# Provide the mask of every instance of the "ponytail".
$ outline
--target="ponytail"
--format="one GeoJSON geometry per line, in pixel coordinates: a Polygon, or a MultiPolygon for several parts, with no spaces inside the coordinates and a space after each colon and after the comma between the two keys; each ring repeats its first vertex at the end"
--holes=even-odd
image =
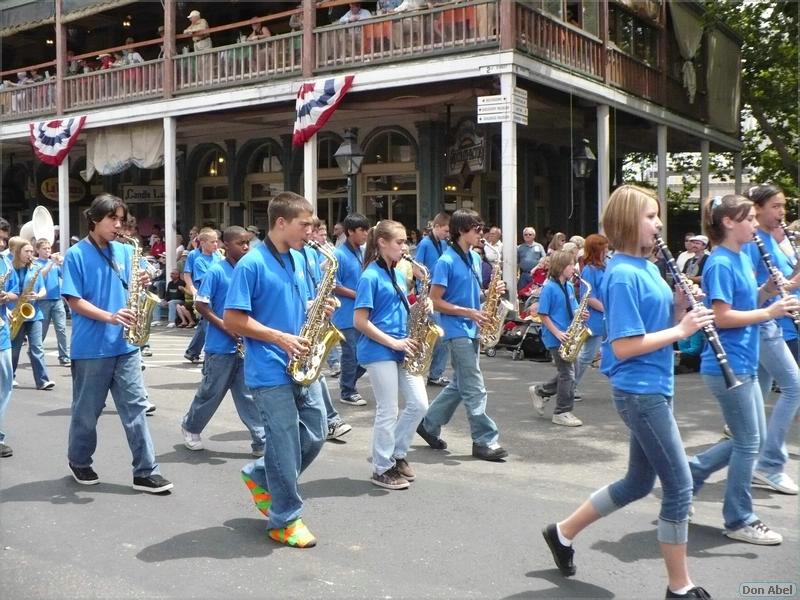
{"type": "Polygon", "coordinates": [[[390,241],[405,233],[405,228],[401,223],[391,220],[385,219],[380,221],[374,226],[370,228],[367,238],[364,265],[365,270],[370,263],[380,258],[378,239],[383,239],[390,241]]]}
{"type": "Polygon", "coordinates": [[[705,201],[703,208],[703,229],[713,244],[721,244],[725,238],[725,229],[723,225],[723,219],[727,217],[737,222],[743,222],[749,215],[753,202],[746,197],[735,194],[730,194],[723,196],[715,196],[705,201]]]}
{"type": "Polygon", "coordinates": [[[376,231],[377,225],[370,227],[368,232],[366,244],[365,257],[363,267],[365,271],[369,264],[378,259],[378,249],[376,235],[376,231]]]}

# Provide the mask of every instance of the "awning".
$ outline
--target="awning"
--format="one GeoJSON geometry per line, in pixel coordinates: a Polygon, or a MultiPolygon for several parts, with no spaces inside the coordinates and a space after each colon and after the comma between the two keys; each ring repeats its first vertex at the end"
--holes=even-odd
{"type": "Polygon", "coordinates": [[[55,22],[55,5],[54,0],[5,0],[0,11],[0,37],[5,37],[19,32],[55,22]]]}
{"type": "Polygon", "coordinates": [[[87,16],[98,13],[121,6],[133,3],[138,0],[63,0],[62,11],[62,22],[66,23],[75,21],[87,16]]]}

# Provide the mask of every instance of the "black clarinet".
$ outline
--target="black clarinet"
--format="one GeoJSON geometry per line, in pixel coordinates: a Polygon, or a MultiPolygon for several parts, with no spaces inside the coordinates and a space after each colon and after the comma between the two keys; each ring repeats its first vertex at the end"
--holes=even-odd
{"type": "MultiPolygon", "coordinates": [[[[784,278],[772,261],[771,257],[764,244],[758,235],[754,232],[753,239],[757,247],[771,279],[779,291],[781,298],[785,298],[791,295],[784,287],[784,278]]],[[[800,311],[792,311],[790,315],[798,332],[800,333],[800,311]]]]}
{"type": "MultiPolygon", "coordinates": [[[[722,345],[717,331],[712,322],[702,328],[707,341],[711,347],[719,364],[727,389],[733,389],[743,384],[736,377],[730,365],[725,351],[722,345]]],[[[690,303],[693,310],[699,307],[706,308],[694,296],[688,281],[679,270],[670,250],[660,235],[656,233],[655,242],[665,261],[675,285],[680,286],[690,303]]]]}
{"type": "Polygon", "coordinates": [[[800,254],[796,242],[795,236],[795,232],[789,230],[787,225],[785,221],[781,221],[780,225],[784,233],[784,234],[790,245],[794,254],[795,260],[795,265],[800,259],[800,254]]]}

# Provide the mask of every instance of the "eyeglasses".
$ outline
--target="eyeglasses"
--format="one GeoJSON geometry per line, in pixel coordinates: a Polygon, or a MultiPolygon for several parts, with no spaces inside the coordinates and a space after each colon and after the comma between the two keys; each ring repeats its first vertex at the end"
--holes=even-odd
{"type": "Polygon", "coordinates": [[[482,225],[475,225],[470,229],[478,233],[483,233],[485,230],[484,226],[482,225]]]}

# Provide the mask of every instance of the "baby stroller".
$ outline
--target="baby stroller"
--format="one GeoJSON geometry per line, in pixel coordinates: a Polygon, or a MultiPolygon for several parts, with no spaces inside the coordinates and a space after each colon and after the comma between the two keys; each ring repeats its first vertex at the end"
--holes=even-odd
{"type": "Polygon", "coordinates": [[[505,348],[512,351],[512,360],[516,361],[528,358],[539,361],[550,361],[548,350],[544,347],[541,338],[541,324],[538,319],[530,316],[522,318],[511,313],[515,318],[510,318],[505,321],[502,334],[497,345],[486,350],[486,356],[491,357],[496,356],[497,348],[505,348]]]}

